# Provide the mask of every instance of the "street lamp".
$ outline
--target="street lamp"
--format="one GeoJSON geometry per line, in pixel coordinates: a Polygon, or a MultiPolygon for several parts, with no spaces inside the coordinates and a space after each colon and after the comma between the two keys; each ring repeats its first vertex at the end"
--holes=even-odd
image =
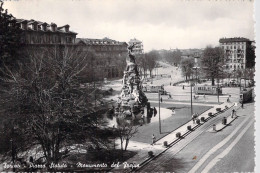
{"type": "Polygon", "coordinates": [[[161,124],[160,111],[160,99],[161,95],[160,94],[161,90],[158,90],[158,94],[159,108],[159,131],[161,135],[161,124]]]}
{"type": "Polygon", "coordinates": [[[191,117],[193,115],[193,111],[192,100],[192,82],[190,80],[190,84],[191,94],[191,117]]]}
{"type": "Polygon", "coordinates": [[[192,68],[196,70],[196,75],[195,73],[196,77],[196,84],[198,84],[198,80],[197,69],[201,68],[198,66],[198,60],[200,57],[198,53],[199,52],[195,53],[194,59],[195,61],[195,66],[192,68]]]}

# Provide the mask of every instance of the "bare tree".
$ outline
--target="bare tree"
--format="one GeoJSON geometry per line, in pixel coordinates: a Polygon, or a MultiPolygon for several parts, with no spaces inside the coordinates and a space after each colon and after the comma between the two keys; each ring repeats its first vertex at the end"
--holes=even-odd
{"type": "Polygon", "coordinates": [[[138,132],[138,126],[135,126],[133,122],[134,121],[129,122],[124,119],[117,119],[118,126],[117,129],[117,134],[120,139],[121,149],[121,150],[125,150],[126,151],[130,140],[134,135],[135,134],[138,132]],[[125,147],[124,145],[125,142],[125,147]]]}
{"type": "Polygon", "coordinates": [[[156,61],[159,57],[159,55],[157,51],[153,50],[151,51],[146,54],[145,55],[147,66],[148,71],[149,69],[150,77],[152,77],[152,71],[156,66],[156,61]]]}
{"type": "Polygon", "coordinates": [[[188,77],[190,80],[190,77],[193,73],[192,69],[195,63],[194,58],[185,58],[183,59],[182,59],[180,63],[181,65],[182,73],[185,77],[185,80],[188,80],[188,77]]]}
{"type": "MultiPolygon", "coordinates": [[[[98,148],[106,146],[109,142],[107,133],[106,124],[102,117],[105,107],[102,105],[97,105],[92,93],[97,89],[93,88],[85,88],[80,87],[80,80],[81,74],[89,65],[89,55],[75,47],[65,47],[60,47],[38,48],[33,51],[31,50],[28,55],[28,62],[22,65],[18,70],[14,72],[7,69],[9,78],[1,87],[1,103],[3,103],[1,109],[3,114],[8,115],[10,121],[5,121],[7,123],[13,120],[17,136],[22,137],[24,142],[17,146],[17,151],[25,151],[31,149],[35,146],[40,146],[47,164],[52,162],[56,163],[68,155],[73,144],[84,144],[87,142],[91,142],[98,148]]],[[[10,136],[15,143],[18,143],[18,137],[16,140],[15,136],[10,136]]]]}

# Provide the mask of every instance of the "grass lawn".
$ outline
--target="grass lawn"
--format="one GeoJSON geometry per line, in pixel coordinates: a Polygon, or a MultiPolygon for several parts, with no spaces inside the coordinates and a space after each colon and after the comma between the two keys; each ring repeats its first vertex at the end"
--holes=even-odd
{"type": "MultiPolygon", "coordinates": [[[[135,141],[147,143],[151,144],[152,142],[152,134],[154,134],[157,140],[161,138],[182,125],[191,120],[191,113],[190,106],[188,105],[175,104],[171,104],[171,107],[168,108],[170,108],[174,107],[175,109],[176,114],[175,115],[161,121],[161,124],[162,134],[159,134],[159,122],[155,122],[148,124],[143,124],[145,125],[139,127],[138,129],[138,133],[129,140],[135,141]]],[[[209,106],[200,106],[194,105],[193,108],[193,112],[200,114],[213,107],[209,106]]],[[[155,115],[158,116],[158,115],[159,114],[155,115]]]]}

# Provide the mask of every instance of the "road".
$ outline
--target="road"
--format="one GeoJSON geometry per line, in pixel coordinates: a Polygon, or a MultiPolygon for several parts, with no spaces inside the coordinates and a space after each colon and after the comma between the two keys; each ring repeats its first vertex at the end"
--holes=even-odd
{"type": "Polygon", "coordinates": [[[159,157],[158,157],[137,171],[144,172],[164,172],[168,171],[175,172],[225,172],[253,172],[254,170],[254,120],[254,106],[252,102],[251,104],[246,104],[244,109],[239,109],[237,113],[239,117],[223,130],[216,133],[209,132],[209,129],[212,128],[212,124],[220,121],[222,117],[230,114],[230,110],[212,119],[197,129],[178,143],[169,149],[159,157]]]}

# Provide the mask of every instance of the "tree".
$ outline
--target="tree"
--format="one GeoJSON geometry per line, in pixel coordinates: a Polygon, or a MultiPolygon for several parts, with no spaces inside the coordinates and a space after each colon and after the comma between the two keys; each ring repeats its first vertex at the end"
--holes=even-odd
{"type": "Polygon", "coordinates": [[[155,67],[156,65],[156,60],[158,59],[159,55],[157,51],[153,50],[145,54],[145,58],[148,71],[149,69],[150,77],[152,77],[152,71],[155,67]]]}
{"type": "Polygon", "coordinates": [[[223,48],[222,50],[220,47],[217,47],[213,48],[208,46],[203,52],[203,54],[201,62],[205,73],[207,78],[208,77],[211,78],[212,84],[213,85],[215,85],[215,78],[217,78],[223,74],[223,66],[225,62],[226,57],[225,59],[223,48]]]}
{"type": "Polygon", "coordinates": [[[134,135],[135,134],[138,132],[138,126],[135,126],[133,121],[130,122],[130,123],[124,119],[120,118],[121,119],[117,118],[118,127],[117,128],[117,134],[120,139],[121,149],[121,150],[125,150],[126,151],[130,140],[134,135]],[[125,142],[125,147],[124,145],[125,142]]]}
{"type": "Polygon", "coordinates": [[[246,51],[246,58],[247,56],[246,64],[246,68],[254,68],[255,66],[255,57],[256,59],[255,52],[255,46],[254,46],[250,44],[250,45],[247,46],[246,51]]]}
{"type": "Polygon", "coordinates": [[[192,69],[195,63],[194,58],[186,58],[182,59],[180,63],[182,71],[182,73],[185,77],[185,80],[187,80],[193,73],[192,69]]]}
{"type": "Polygon", "coordinates": [[[92,143],[97,148],[106,147],[110,143],[109,138],[110,132],[106,127],[106,123],[102,117],[103,112],[107,109],[104,105],[98,105],[96,101],[96,88],[80,86],[80,75],[89,65],[88,56],[89,55],[75,47],[56,47],[38,48],[34,51],[30,51],[28,62],[24,64],[17,70],[13,71],[6,69],[9,80],[5,80],[5,83],[1,87],[1,105],[2,115],[6,115],[1,130],[2,133],[9,133],[7,141],[11,139],[17,144],[17,153],[30,150],[37,146],[41,147],[46,164],[50,164],[52,162],[56,163],[70,154],[71,146],[75,144],[81,144],[92,143]],[[11,121],[14,127],[10,128],[11,121]]]}
{"type": "Polygon", "coordinates": [[[137,63],[140,70],[139,70],[142,75],[143,73],[144,78],[148,77],[147,76],[147,69],[148,69],[145,56],[146,55],[142,54],[140,55],[136,55],[136,63],[137,63]]]}
{"type": "Polygon", "coordinates": [[[3,2],[4,1],[0,0],[0,68],[4,65],[6,65],[10,68],[15,68],[17,65],[19,58],[18,53],[22,45],[21,40],[22,36],[22,32],[19,28],[19,27],[16,23],[16,21],[12,14],[8,14],[8,9],[4,10],[3,6],[3,2]]]}

